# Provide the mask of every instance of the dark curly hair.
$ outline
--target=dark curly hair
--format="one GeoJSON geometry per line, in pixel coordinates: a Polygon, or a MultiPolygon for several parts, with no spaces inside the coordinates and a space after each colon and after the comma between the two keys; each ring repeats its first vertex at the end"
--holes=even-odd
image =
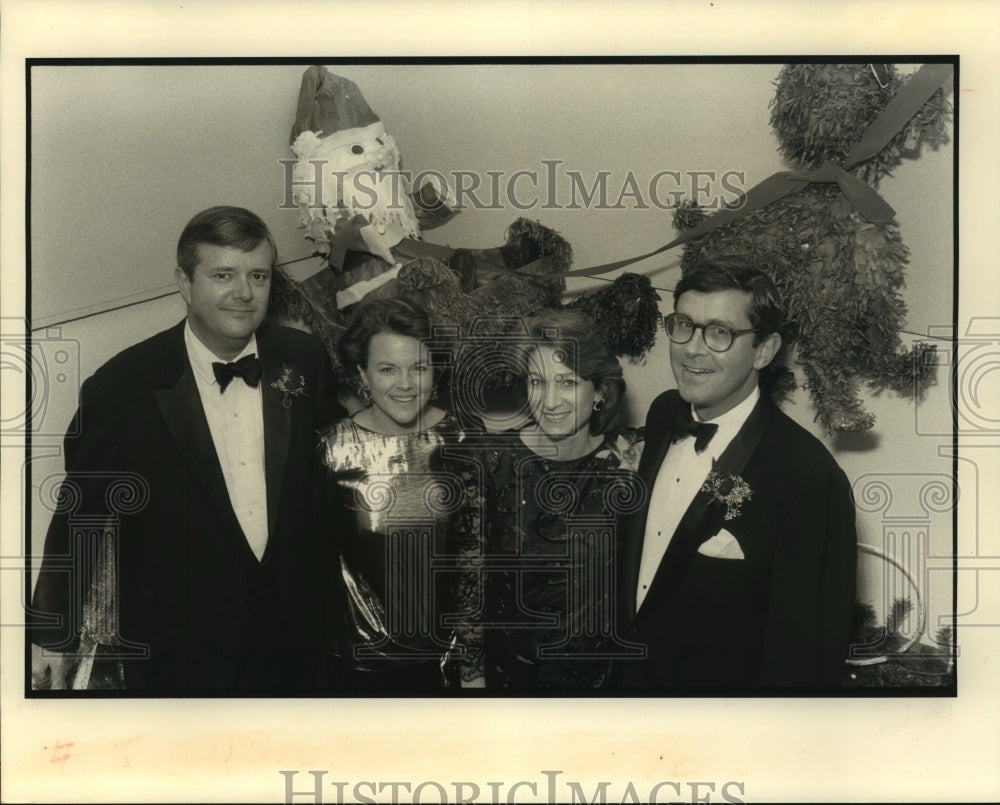
{"type": "MultiPolygon", "coordinates": [[[[381,333],[390,333],[425,341],[431,337],[432,331],[429,316],[425,309],[413,302],[402,298],[384,298],[362,303],[355,310],[336,347],[338,359],[353,382],[360,382],[357,366],[367,367],[370,343],[373,337],[381,333]]],[[[432,361],[432,366],[437,379],[442,369],[432,361]]]]}

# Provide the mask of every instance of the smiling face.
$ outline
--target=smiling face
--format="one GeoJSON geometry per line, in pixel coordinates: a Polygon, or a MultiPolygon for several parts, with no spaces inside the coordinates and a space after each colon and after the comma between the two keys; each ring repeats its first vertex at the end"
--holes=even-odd
{"type": "Polygon", "coordinates": [[[553,442],[574,438],[589,439],[589,424],[594,404],[601,396],[591,381],[580,378],[565,362],[565,352],[552,346],[540,345],[532,349],[528,357],[527,395],[530,411],[541,432],[553,442]]]}
{"type": "Polygon", "coordinates": [[[361,378],[371,391],[372,400],[371,417],[376,430],[383,433],[400,433],[418,429],[420,417],[431,397],[435,385],[429,351],[417,338],[382,331],[369,340],[367,366],[358,368],[361,378]]]}
{"type": "MultiPolygon", "coordinates": [[[[772,361],[780,344],[780,336],[772,333],[755,346],[755,334],[748,334],[735,338],[729,350],[720,353],[708,349],[704,341],[703,332],[700,328],[686,344],[669,343],[671,365],[681,397],[692,404],[695,411],[702,420],[713,419],[730,410],[748,397],[757,386],[759,372],[772,361]]],[[[675,312],[689,318],[697,325],[716,323],[737,331],[752,328],[748,313],[753,295],[740,290],[731,289],[708,292],[686,291],[676,300],[675,312]]]]}
{"type": "Polygon", "coordinates": [[[196,337],[217,356],[224,360],[231,360],[241,352],[263,320],[267,310],[271,280],[272,246],[265,240],[248,253],[238,248],[205,244],[198,245],[199,259],[190,277],[178,267],[175,274],[179,289],[188,309],[188,321],[196,337]]]}

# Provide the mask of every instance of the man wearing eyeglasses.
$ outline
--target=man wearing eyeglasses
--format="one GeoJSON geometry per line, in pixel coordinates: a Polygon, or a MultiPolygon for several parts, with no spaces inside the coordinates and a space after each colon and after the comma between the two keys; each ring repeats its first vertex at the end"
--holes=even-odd
{"type": "Polygon", "coordinates": [[[674,290],[675,312],[665,318],[676,388],[656,398],[647,414],[645,447],[638,470],[649,492],[644,506],[621,524],[625,538],[621,605],[628,637],[646,646],[645,660],[623,662],[623,685],[653,691],[700,686],[705,690],[814,689],[838,685],[847,656],[855,587],[856,551],[855,512],[847,478],[823,444],[779,410],[764,388],[781,345],[782,309],[778,290],[768,276],[732,258],[718,258],[690,267],[674,290]]]}

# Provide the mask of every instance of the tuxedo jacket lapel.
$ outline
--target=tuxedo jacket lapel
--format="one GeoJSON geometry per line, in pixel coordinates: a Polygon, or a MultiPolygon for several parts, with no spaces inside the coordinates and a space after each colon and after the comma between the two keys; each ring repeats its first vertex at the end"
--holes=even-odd
{"type": "MultiPolygon", "coordinates": [[[[233,507],[205,413],[194,372],[190,365],[184,340],[184,321],[172,331],[163,363],[162,388],[153,390],[153,395],[175,443],[188,467],[206,496],[211,507],[240,539],[248,553],[252,554],[233,507]]],[[[261,356],[263,413],[265,445],[265,463],[269,532],[273,529],[287,453],[289,412],[281,405],[282,394],[269,386],[280,374],[280,367],[261,356]]],[[[258,350],[262,346],[258,335],[258,350]]]]}
{"type": "MultiPolygon", "coordinates": [[[[719,530],[725,513],[708,493],[699,491],[688,506],[664,554],[643,604],[670,593],[689,565],[701,542],[719,530]]],[[[763,393],[744,424],[714,464],[714,471],[722,475],[740,475],[759,443],[774,414],[774,405],[763,393]]],[[[663,447],[647,483],[651,491],[659,467],[669,447],[669,439],[663,439],[663,447]]],[[[631,542],[638,544],[640,559],[643,533],[631,542]]],[[[638,562],[635,568],[636,578],[638,573],[638,562]]]]}
{"type": "MultiPolygon", "coordinates": [[[[274,534],[276,521],[287,460],[291,428],[292,407],[283,406],[284,393],[270,385],[281,377],[282,368],[279,362],[265,358],[262,353],[262,393],[265,451],[265,471],[267,495],[268,529],[270,534],[274,534]]],[[[258,336],[258,346],[263,350],[258,336]]]]}
{"type": "MultiPolygon", "coordinates": [[[[230,499],[218,455],[215,449],[195,377],[187,357],[182,322],[175,330],[164,363],[162,388],[153,392],[158,406],[176,445],[213,506],[230,523],[236,534],[243,534],[230,499]]],[[[275,533],[292,432],[292,418],[297,405],[283,406],[285,394],[271,385],[280,378],[284,367],[280,359],[274,355],[274,339],[269,337],[264,326],[257,333],[258,356],[261,362],[261,387],[268,528],[269,536],[275,533]]],[[[272,545],[269,538],[265,556],[272,545]]],[[[249,544],[243,539],[246,550],[250,551],[249,544]]]]}
{"type": "Polygon", "coordinates": [[[776,411],[774,403],[762,392],[761,398],[757,402],[743,426],[721,455],[716,465],[716,470],[726,474],[737,475],[742,473],[747,463],[759,444],[776,411]]]}
{"type": "Polygon", "coordinates": [[[224,513],[224,519],[231,519],[241,533],[228,493],[220,462],[213,442],[193,371],[189,365],[172,388],[154,390],[153,395],[174,441],[184,460],[208,498],[210,504],[215,511],[224,513]]]}

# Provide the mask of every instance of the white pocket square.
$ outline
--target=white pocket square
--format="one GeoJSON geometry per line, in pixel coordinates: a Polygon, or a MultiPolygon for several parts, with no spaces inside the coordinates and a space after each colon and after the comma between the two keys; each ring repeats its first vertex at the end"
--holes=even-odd
{"type": "Polygon", "coordinates": [[[729,531],[722,529],[719,533],[707,540],[698,547],[698,553],[711,557],[725,559],[745,559],[744,555],[737,540],[729,531]]]}

